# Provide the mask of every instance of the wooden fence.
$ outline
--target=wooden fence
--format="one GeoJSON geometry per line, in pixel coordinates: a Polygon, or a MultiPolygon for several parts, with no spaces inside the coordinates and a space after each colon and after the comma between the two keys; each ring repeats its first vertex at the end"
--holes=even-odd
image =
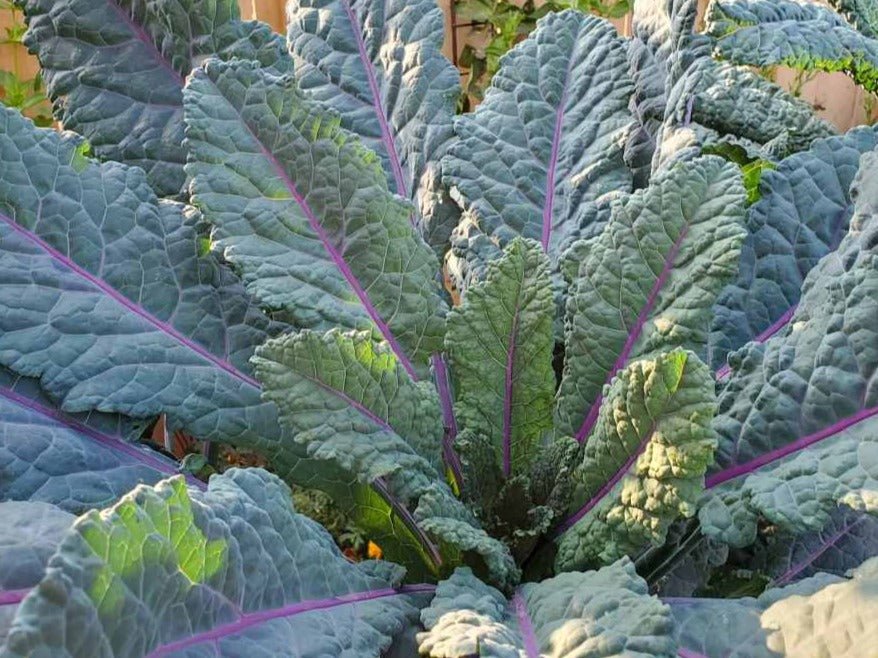
{"type": "MultiPolygon", "coordinates": [[[[875,97],[855,86],[848,77],[841,73],[826,74],[822,73],[810,77],[802,84],[793,71],[780,69],[777,74],[777,82],[789,89],[800,85],[802,97],[814,105],[820,115],[835,124],[839,129],[844,130],[867,121],[867,114],[871,115],[871,120],[878,118],[878,108],[872,107],[875,97]]],[[[270,24],[275,30],[282,32],[284,28],[284,12],[285,0],[240,0],[242,13],[247,18],[257,18],[270,24]]],[[[26,53],[22,47],[12,44],[0,45],[0,69],[12,71],[23,77],[32,77],[38,69],[36,61],[26,53]]],[[[1,11],[0,16],[0,29],[8,28],[12,23],[12,17],[9,11],[1,11]]],[[[458,44],[460,48],[469,39],[476,38],[472,33],[463,30],[458,33],[458,44]]],[[[616,24],[621,33],[626,33],[629,19],[620,19],[616,24]]],[[[448,6],[450,0],[437,0],[449,17],[448,6]]],[[[446,39],[445,50],[447,55],[451,56],[451,38],[446,39]]],[[[448,36],[451,28],[449,19],[446,24],[448,36]]],[[[703,9],[709,0],[700,0],[703,9]]]]}

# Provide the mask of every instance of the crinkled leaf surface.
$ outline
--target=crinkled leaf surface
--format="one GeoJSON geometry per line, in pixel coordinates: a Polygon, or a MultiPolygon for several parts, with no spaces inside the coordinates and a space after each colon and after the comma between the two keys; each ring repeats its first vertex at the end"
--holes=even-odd
{"type": "Polygon", "coordinates": [[[849,580],[826,574],[821,574],[796,584],[767,591],[757,599],[665,599],[672,607],[680,655],[687,658],[722,656],[754,658],[813,658],[826,655],[835,658],[852,658],[868,655],[876,640],[875,617],[878,612],[878,563],[873,559],[856,569],[849,580]]]}
{"type": "Polygon", "coordinates": [[[190,77],[185,94],[187,132],[193,200],[214,226],[213,237],[227,259],[241,269],[247,289],[270,308],[279,309],[297,326],[325,329],[336,327],[370,329],[389,343],[410,375],[425,370],[430,355],[442,348],[444,306],[436,279],[438,259],[416,233],[409,220],[411,207],[389,192],[379,160],[352,135],[340,129],[338,119],[297,90],[291,77],[275,77],[249,62],[223,63],[213,59],[190,77]]]}
{"type": "Polygon", "coordinates": [[[878,37],[878,6],[871,0],[830,0],[830,4],[838,11],[861,33],[868,37],[873,38],[878,37]]]}
{"type": "Polygon", "coordinates": [[[568,234],[578,229],[571,217],[579,205],[609,191],[630,188],[630,174],[622,159],[624,128],[632,121],[627,107],[633,84],[628,76],[625,44],[608,21],[570,10],[541,18],[534,33],[503,57],[500,69],[476,111],[458,119],[454,127],[460,138],[443,161],[443,172],[453,194],[472,215],[480,232],[502,247],[516,236],[539,240],[554,262],[559,257],[558,249],[568,234]]]}
{"type": "Polygon", "coordinates": [[[878,164],[878,153],[863,155],[861,170],[851,190],[857,206],[850,230],[838,249],[824,257],[806,279],[800,304],[787,327],[764,344],[752,343],[730,357],[732,375],[719,397],[720,411],[714,425],[720,437],[716,465],[706,482],[712,493],[699,513],[705,531],[738,546],[752,543],[760,516],[790,532],[821,529],[838,503],[874,513],[878,470],[875,444],[878,408],[874,383],[878,359],[878,259],[876,252],[878,190],[870,174],[878,164]]]}
{"type": "Polygon", "coordinates": [[[859,84],[869,91],[878,90],[878,41],[859,32],[841,16],[825,5],[792,0],[714,0],[710,6],[707,31],[716,38],[715,50],[718,55],[739,64],[754,66],[784,65],[804,70],[845,71],[859,84]]]}
{"type": "Polygon", "coordinates": [[[771,576],[773,585],[780,586],[821,573],[843,576],[853,569],[878,553],[878,518],[869,514],[852,510],[846,507],[840,507],[831,512],[829,520],[821,529],[796,535],[780,534],[770,538],[755,554],[753,566],[771,576]]]}
{"type": "Polygon", "coordinates": [[[509,244],[502,258],[489,263],[485,281],[469,289],[463,303],[449,314],[446,344],[455,385],[457,418],[462,428],[485,435],[493,446],[496,460],[506,476],[524,471],[535,456],[542,433],[552,428],[552,407],[555,385],[552,363],[554,344],[552,325],[555,313],[548,259],[536,241],[519,239],[509,244]]]}
{"type": "Polygon", "coordinates": [[[701,153],[702,142],[714,143],[725,136],[766,148],[773,155],[782,157],[807,148],[814,139],[836,134],[834,127],[816,116],[812,107],[748,68],[714,60],[707,56],[699,56],[686,66],[668,93],[668,105],[664,124],[658,138],[659,144],[653,164],[654,170],[665,168],[681,157],[695,157],[701,153]]]}
{"type": "Polygon", "coordinates": [[[242,658],[263,655],[290,657],[322,656],[379,656],[395,634],[413,622],[428,587],[398,588],[403,570],[389,563],[372,561],[355,564],[344,558],[329,534],[313,521],[294,512],[286,484],[261,469],[233,470],[212,478],[207,493],[188,491],[181,477],[138,488],[104,512],[92,511],[76,521],[51,559],[43,579],[21,605],[1,655],[5,658],[24,656],[141,658],[166,656],[242,658]]]}
{"type": "MultiPolygon", "coordinates": [[[[278,330],[255,306],[238,279],[211,254],[204,254],[198,213],[170,201],[157,202],[141,170],[116,163],[97,164],[83,157],[79,140],[38,129],[15,112],[0,113],[0,282],[0,362],[23,375],[39,377],[42,385],[66,412],[96,410],[146,418],[165,413],[172,427],[181,427],[200,439],[224,442],[258,450],[279,474],[302,485],[325,489],[343,506],[365,505],[389,527],[398,522],[393,513],[394,499],[388,492],[372,490],[335,464],[310,458],[305,447],[279,424],[277,407],[261,399],[261,386],[251,375],[249,360],[255,347],[278,330]]],[[[417,552],[407,555],[418,563],[417,552]]]]}
{"type": "Polygon", "coordinates": [[[597,658],[619,658],[633,656],[672,658],[676,654],[669,608],[648,594],[646,583],[638,576],[631,561],[624,559],[598,571],[562,574],[541,582],[522,585],[510,602],[497,590],[481,582],[466,568],[458,569],[451,578],[439,584],[431,605],[422,611],[421,618],[427,631],[419,636],[421,654],[433,658],[462,658],[477,655],[487,658],[559,658],[582,655],[597,658]]]}
{"type": "MultiPolygon", "coordinates": [[[[517,578],[517,569],[503,544],[487,535],[442,479],[440,461],[443,427],[437,396],[430,383],[413,383],[386,344],[375,342],[368,332],[341,333],[335,329],[323,335],[310,331],[282,336],[260,347],[254,360],[258,377],[265,385],[265,398],[279,405],[282,421],[313,456],[338,462],[365,483],[377,483],[377,488],[390,492],[398,505],[394,510],[404,527],[388,526],[386,518],[377,529],[384,533],[376,539],[390,559],[404,559],[407,551],[417,550],[434,576],[451,571],[464,551],[481,555],[493,580],[504,585],[517,578]]],[[[358,520],[369,508],[351,511],[358,520]]]]}
{"type": "Polygon", "coordinates": [[[581,459],[581,445],[572,438],[565,437],[538,448],[532,462],[527,469],[520,469],[510,477],[505,477],[493,445],[486,435],[464,430],[457,437],[455,447],[460,457],[462,475],[461,495],[491,536],[501,539],[508,547],[518,562],[523,563],[540,548],[540,542],[553,525],[566,514],[573,488],[574,475],[581,459]]]}
{"type": "Polygon", "coordinates": [[[416,221],[428,242],[442,252],[458,217],[458,209],[441,188],[439,161],[453,137],[452,121],[460,88],[459,71],[442,55],[445,16],[435,0],[292,0],[288,5],[288,40],[295,61],[299,88],[340,114],[343,127],[360,136],[364,144],[380,156],[391,190],[415,202],[419,211],[416,221]]]}
{"type": "Polygon", "coordinates": [[[294,67],[282,39],[262,23],[241,21],[237,0],[16,0],[25,10],[29,28],[25,36],[26,46],[39,57],[49,95],[56,104],[62,125],[87,137],[99,157],[139,166],[147,170],[148,180],[160,196],[173,196],[185,191],[182,90],[186,76],[208,56],[251,59],[276,72],[289,72],[294,67]]]}
{"type": "MultiPolygon", "coordinates": [[[[18,377],[0,367],[0,500],[25,501],[42,501],[76,514],[113,503],[139,483],[151,484],[177,472],[177,464],[154,451],[130,442],[135,424],[121,416],[97,413],[67,414],[50,401],[33,379],[18,377]]],[[[196,486],[201,483],[193,478],[190,482],[196,486]]]]}
{"type": "Polygon", "coordinates": [[[648,47],[667,74],[670,61],[678,50],[686,46],[695,25],[697,5],[691,0],[636,0],[632,9],[632,31],[635,38],[648,47]]]}
{"type": "Polygon", "coordinates": [[[25,376],[38,377],[43,388],[67,412],[102,411],[144,418],[166,413],[171,424],[203,439],[230,442],[262,450],[281,474],[309,482],[321,468],[315,463],[296,473],[306,455],[279,428],[276,408],[260,399],[261,389],[251,375],[248,360],[254,348],[270,334],[270,322],[253,304],[238,280],[211,255],[200,256],[199,215],[173,202],[157,201],[141,170],[115,163],[98,164],[81,156],[81,141],[49,130],[39,130],[12,110],[0,113],[0,296],[0,362],[25,376]]]}
{"type": "Polygon", "coordinates": [[[555,565],[557,570],[570,570],[611,562],[648,544],[663,542],[668,527],[677,517],[693,515],[702,487],[704,474],[712,458],[715,441],[710,425],[716,405],[711,372],[693,353],[678,349],[654,359],[634,362],[610,385],[593,433],[586,444],[569,515],[558,527],[559,538],[555,565]]]}
{"type": "Polygon", "coordinates": [[[682,51],[687,48],[693,31],[698,5],[697,0],[638,0],[633,3],[631,27],[633,37],[628,43],[629,72],[634,83],[634,93],[630,102],[630,107],[636,121],[628,136],[625,148],[625,160],[632,170],[636,189],[648,185],[659,130],[665,117],[668,88],[673,80],[671,72],[682,51]]]}
{"type": "Polygon", "coordinates": [[[791,317],[794,306],[798,303],[804,278],[821,257],[836,248],[846,232],[853,209],[850,186],[859,168],[860,155],[876,147],[876,133],[870,128],[860,128],[845,135],[815,141],[809,150],[793,155],[779,163],[776,170],[763,172],[760,185],[761,199],[747,210],[748,235],[742,247],[741,261],[737,279],[722,291],[714,308],[709,349],[710,363],[717,369],[725,365],[727,354],[754,339],[763,341],[778,331],[791,317]]]}
{"type": "Polygon", "coordinates": [[[53,505],[42,502],[1,502],[0,507],[0,575],[0,646],[2,646],[19,605],[31,588],[38,584],[42,578],[46,564],[75,517],[53,505]]]}
{"type": "Polygon", "coordinates": [[[602,390],[633,358],[681,346],[699,352],[706,346],[711,309],[721,288],[735,273],[743,237],[744,193],[737,167],[714,156],[680,164],[656,177],[650,187],[613,204],[611,220],[602,233],[584,247],[577,280],[567,304],[564,371],[556,407],[556,431],[586,441],[597,419],[603,398],[602,390]]]}

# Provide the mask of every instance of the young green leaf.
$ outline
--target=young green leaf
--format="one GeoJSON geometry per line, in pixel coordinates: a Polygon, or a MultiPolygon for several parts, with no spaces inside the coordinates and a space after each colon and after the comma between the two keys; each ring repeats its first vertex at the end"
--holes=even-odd
{"type": "MultiPolygon", "coordinates": [[[[518,571],[503,544],[487,535],[440,477],[440,451],[442,444],[442,424],[436,392],[427,384],[412,382],[386,343],[376,343],[368,332],[341,333],[335,329],[323,335],[308,330],[273,339],[258,349],[254,360],[257,376],[265,387],[265,397],[280,408],[281,421],[307,449],[309,455],[339,463],[363,483],[375,483],[398,501],[397,516],[402,521],[406,546],[401,546],[392,519],[370,519],[381,523],[369,526],[391,559],[405,560],[410,535],[415,535],[423,560],[434,577],[452,571],[461,553],[471,551],[482,556],[494,581],[503,584],[514,581],[518,571]]],[[[371,511],[363,504],[346,511],[358,520],[371,511]]]]}
{"type": "Polygon", "coordinates": [[[720,290],[735,273],[745,231],[743,226],[745,195],[737,166],[712,156],[680,164],[656,177],[650,186],[613,205],[611,220],[601,235],[585,245],[577,279],[567,305],[565,365],[555,413],[556,431],[586,441],[596,422],[603,400],[602,389],[633,359],[680,346],[700,353],[706,346],[711,309],[720,290]]]}
{"type": "Polygon", "coordinates": [[[572,500],[569,516],[557,526],[558,550],[555,562],[557,570],[568,570],[609,563],[650,543],[662,543],[669,525],[680,516],[693,516],[703,485],[703,476],[711,461],[716,441],[710,426],[716,407],[711,371],[690,352],[678,349],[652,359],[632,363],[611,384],[579,469],[577,491],[572,500]]]}
{"type": "Polygon", "coordinates": [[[456,399],[455,412],[462,428],[486,436],[494,448],[496,460],[506,476],[525,471],[535,455],[543,433],[552,428],[552,407],[555,385],[552,363],[554,344],[552,325],[555,313],[548,259],[537,242],[518,238],[509,244],[502,258],[489,263],[485,281],[469,289],[463,303],[449,314],[446,338],[446,348],[454,376],[456,399]]]}

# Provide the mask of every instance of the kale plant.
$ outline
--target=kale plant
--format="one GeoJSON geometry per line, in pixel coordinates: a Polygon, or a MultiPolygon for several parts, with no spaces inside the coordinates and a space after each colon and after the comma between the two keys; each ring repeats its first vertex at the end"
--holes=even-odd
{"type": "Polygon", "coordinates": [[[867,127],[839,135],[809,107],[742,64],[834,65],[867,85],[874,9],[869,2],[843,3],[842,13],[792,0],[729,0],[712,4],[706,33],[695,33],[695,0],[636,0],[633,39],[622,39],[607,21],[571,10],[547,15],[529,37],[506,55],[479,108],[455,118],[460,76],[440,53],[444,16],[432,0],[291,0],[286,41],[259,23],[241,21],[235,0],[19,0],[63,133],[39,128],[10,108],[0,112],[0,547],[0,657],[308,656],[823,656],[864,655],[878,607],[878,523],[875,519],[878,338],[878,135],[867,127]],[[256,451],[273,469],[233,469],[203,482],[136,440],[155,416],[195,437],[256,451]],[[324,491],[382,550],[385,560],[347,561],[325,529],[293,509],[288,483],[324,491]],[[830,64],[836,39],[848,49],[830,64]]]}

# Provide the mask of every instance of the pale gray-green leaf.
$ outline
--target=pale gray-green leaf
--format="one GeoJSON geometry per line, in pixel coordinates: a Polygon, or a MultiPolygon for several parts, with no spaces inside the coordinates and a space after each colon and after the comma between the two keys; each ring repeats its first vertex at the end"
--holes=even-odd
{"type": "Polygon", "coordinates": [[[152,484],[178,471],[177,463],[142,445],[136,445],[136,430],[143,430],[138,424],[118,415],[94,413],[66,414],[43,393],[34,379],[18,377],[0,366],[0,500],[25,501],[39,501],[56,505],[69,512],[79,514],[93,508],[111,505],[139,483],[152,484]]]}
{"type": "Polygon", "coordinates": [[[739,547],[753,542],[760,517],[789,532],[818,531],[828,521],[830,512],[839,504],[874,513],[878,507],[875,492],[878,480],[878,399],[874,384],[878,358],[878,190],[872,173],[878,165],[878,153],[863,155],[861,169],[852,188],[856,211],[849,232],[837,250],[824,257],[806,278],[801,300],[787,327],[763,344],[751,343],[729,357],[733,373],[719,397],[720,411],[715,423],[719,438],[717,463],[707,480],[710,494],[699,514],[705,531],[739,547]]]}
{"type": "Polygon", "coordinates": [[[796,535],[781,533],[766,538],[764,546],[759,546],[754,553],[753,566],[771,577],[773,586],[782,586],[819,573],[825,573],[843,576],[868,559],[878,555],[878,518],[868,513],[857,512],[845,507],[839,507],[830,514],[830,519],[821,529],[796,535]]]}
{"type": "Polygon", "coordinates": [[[179,204],[156,200],[142,170],[115,163],[98,164],[83,157],[80,140],[49,130],[39,130],[15,111],[0,112],[0,282],[0,361],[20,374],[37,378],[65,412],[104,411],[143,419],[166,413],[171,427],[182,427],[198,438],[234,443],[264,450],[282,474],[291,475],[305,456],[278,428],[276,408],[260,399],[260,388],[251,375],[248,360],[254,348],[273,332],[270,322],[253,304],[238,280],[210,254],[200,256],[199,215],[179,204]]]}
{"type": "Polygon", "coordinates": [[[207,492],[188,492],[180,476],[151,487],[139,487],[112,508],[80,517],[62,540],[40,583],[22,603],[1,655],[5,658],[135,658],[169,656],[184,658],[220,658],[350,656],[378,658],[396,634],[415,621],[425,588],[397,589],[404,570],[389,563],[372,561],[355,564],[346,559],[325,530],[293,509],[287,485],[262,469],[233,470],[212,478],[207,492]]]}
{"type": "Polygon", "coordinates": [[[874,618],[878,611],[878,561],[873,559],[861,565],[848,579],[822,574],[786,587],[768,590],[758,598],[720,599],[667,599],[672,608],[681,656],[731,656],[745,658],[812,658],[827,656],[834,658],[858,658],[869,654],[876,640],[874,618]]]}
{"type": "Polygon", "coordinates": [[[748,209],[746,222],[748,234],[742,247],[741,261],[737,278],[722,291],[714,308],[709,349],[710,362],[715,369],[725,365],[728,353],[755,339],[764,340],[780,329],[799,299],[804,278],[819,259],[837,247],[847,230],[853,207],[849,189],[859,168],[860,156],[876,147],[876,132],[870,128],[858,128],[845,135],[815,141],[809,150],[793,155],[779,163],[776,170],[764,171],[760,184],[761,199],[748,209]]]}
{"type": "Polygon", "coordinates": [[[721,57],[742,65],[764,67],[782,65],[804,70],[844,71],[868,91],[878,90],[878,41],[859,32],[841,16],[825,5],[810,1],[782,0],[713,0],[708,11],[707,31],[716,38],[715,51],[721,57]]]}
{"type": "Polygon", "coordinates": [[[672,70],[681,56],[681,51],[687,49],[692,36],[698,5],[697,0],[637,0],[632,6],[631,29],[633,38],[628,43],[629,70],[634,84],[634,93],[629,104],[636,121],[629,133],[626,144],[625,161],[633,171],[635,188],[644,187],[648,184],[659,131],[665,116],[667,101],[667,93],[673,81],[672,70]]]}
{"type": "Polygon", "coordinates": [[[185,93],[189,173],[192,177],[193,200],[214,227],[213,237],[226,258],[241,270],[247,289],[264,304],[279,311],[295,325],[312,328],[371,329],[390,344],[410,375],[424,371],[430,355],[442,348],[444,304],[436,278],[439,261],[410,224],[411,206],[389,192],[380,162],[356,137],[339,128],[339,119],[296,89],[293,78],[277,77],[248,62],[223,63],[213,59],[190,77],[185,93]]]}
{"type": "Polygon", "coordinates": [[[466,658],[476,655],[486,658],[564,658],[574,656],[587,656],[597,658],[673,658],[676,651],[670,609],[649,595],[647,585],[637,574],[631,561],[624,559],[600,570],[582,573],[565,573],[538,583],[527,583],[518,590],[510,601],[499,591],[482,583],[466,568],[458,569],[451,578],[440,583],[430,606],[422,611],[421,619],[427,631],[419,636],[421,654],[433,658],[466,658]]]}
{"type": "Polygon", "coordinates": [[[237,0],[16,0],[24,9],[29,25],[24,43],[38,56],[49,95],[55,103],[63,126],[87,137],[98,156],[145,168],[149,182],[160,196],[173,196],[185,193],[185,149],[183,145],[183,88],[185,77],[207,57],[251,59],[278,73],[292,72],[293,65],[282,39],[262,23],[241,21],[237,0]]]}
{"type": "Polygon", "coordinates": [[[702,141],[705,134],[715,143],[717,136],[729,135],[759,145],[783,142],[783,152],[773,154],[782,157],[807,148],[814,139],[833,135],[837,132],[831,125],[816,116],[813,107],[746,67],[715,61],[708,56],[694,57],[668,93],[668,104],[664,124],[658,136],[659,145],[653,164],[653,170],[660,170],[680,158],[679,151],[689,148],[691,152],[686,158],[697,157],[701,152],[702,141]]]}
{"type": "Polygon", "coordinates": [[[20,603],[31,589],[39,583],[43,576],[45,567],[60,541],[74,520],[74,516],[53,505],[42,502],[0,502],[0,581],[0,648],[2,646],[20,603]]]}
{"type": "Polygon", "coordinates": [[[878,5],[872,0],[830,0],[830,4],[836,8],[858,31],[868,37],[873,38],[878,37],[878,5]]]}
{"type": "MultiPolygon", "coordinates": [[[[0,363],[24,375],[35,377],[66,413],[95,410],[146,419],[164,413],[171,429],[182,428],[195,437],[256,450],[285,478],[306,486],[325,489],[343,508],[367,503],[383,522],[382,533],[400,521],[393,514],[394,497],[368,487],[334,463],[311,458],[289,430],[280,427],[277,407],[261,399],[262,388],[252,375],[249,359],[257,345],[284,328],[273,324],[255,306],[238,279],[210,253],[204,254],[200,214],[175,202],[157,201],[141,170],[116,163],[98,164],[83,157],[80,141],[50,130],[38,130],[14,111],[0,112],[0,243],[0,363]]],[[[417,567],[420,557],[414,552],[407,555],[417,567]]]]}
{"type": "Polygon", "coordinates": [[[439,161],[454,136],[452,122],[460,89],[459,73],[442,53],[445,29],[445,15],[434,0],[292,0],[288,5],[288,37],[300,88],[340,115],[343,127],[360,136],[364,144],[380,156],[391,190],[415,203],[419,211],[414,220],[427,241],[442,254],[458,218],[458,209],[441,187],[439,161]]]}
{"type": "Polygon", "coordinates": [[[453,194],[472,215],[480,232],[502,248],[517,235],[540,241],[554,263],[559,255],[559,245],[578,228],[571,219],[578,205],[612,190],[629,190],[632,178],[622,159],[626,127],[632,120],[627,107],[632,91],[624,43],[609,22],[570,10],[551,14],[542,19],[533,33],[504,57],[500,68],[477,111],[459,118],[454,127],[460,138],[443,161],[443,172],[453,194]]]}

